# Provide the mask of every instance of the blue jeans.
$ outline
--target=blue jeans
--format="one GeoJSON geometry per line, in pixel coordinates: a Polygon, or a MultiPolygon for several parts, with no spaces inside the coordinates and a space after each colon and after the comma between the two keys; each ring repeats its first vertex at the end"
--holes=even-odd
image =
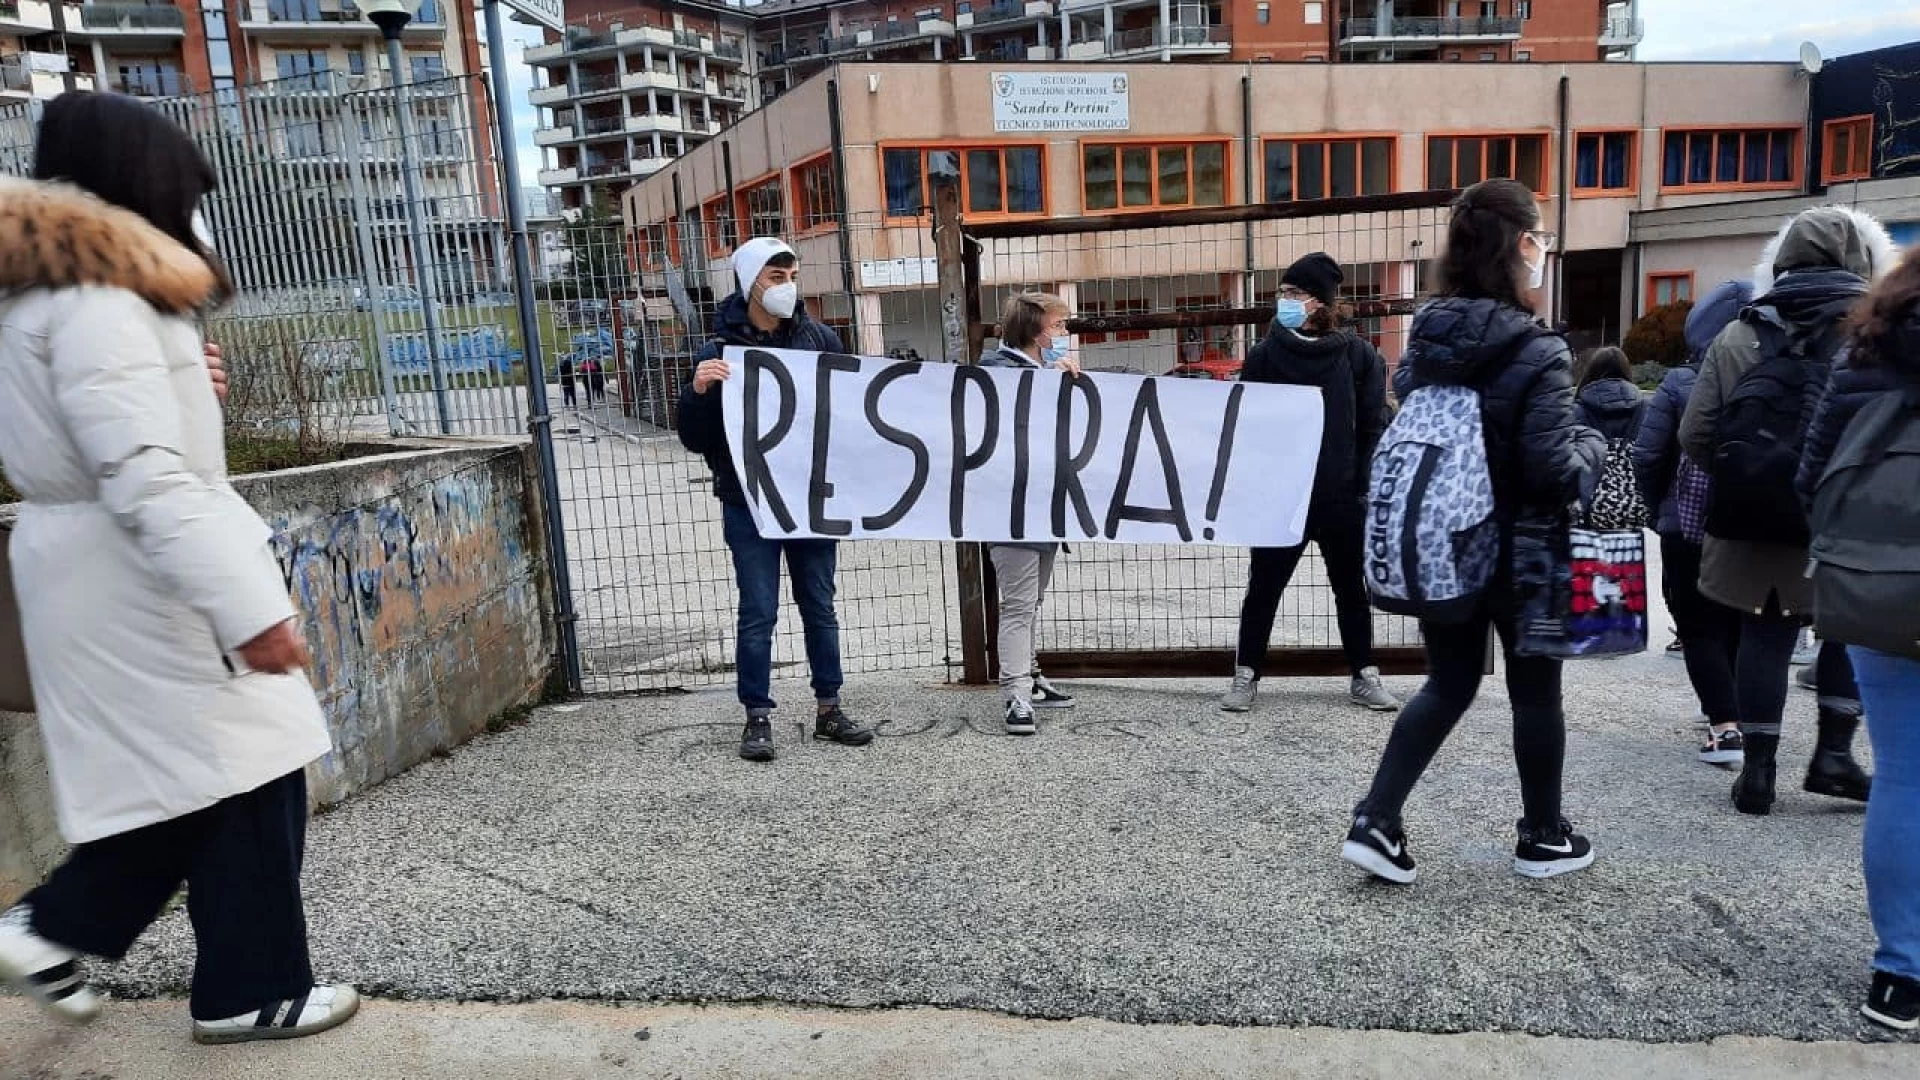
{"type": "Polygon", "coordinates": [[[1864,868],[1870,915],[1879,943],[1873,962],[1875,970],[1920,981],[1920,662],[1859,647],[1849,649],[1865,709],[1874,760],[1874,777],[1864,830],[1864,868]]]}
{"type": "Polygon", "coordinates": [[[769,713],[776,704],[770,697],[773,633],[778,617],[781,556],[784,552],[795,603],[802,618],[805,644],[816,700],[824,704],[836,703],[843,683],[839,643],[839,630],[835,609],[836,542],[829,540],[768,540],[759,534],[748,508],[723,502],[723,534],[732,554],[739,594],[736,659],[738,697],[750,715],[769,713]]]}

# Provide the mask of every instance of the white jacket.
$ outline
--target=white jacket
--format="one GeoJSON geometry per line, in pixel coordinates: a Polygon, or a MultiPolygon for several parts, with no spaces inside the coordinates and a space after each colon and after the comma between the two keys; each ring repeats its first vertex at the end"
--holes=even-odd
{"type": "Polygon", "coordinates": [[[295,615],[263,521],[228,484],[220,410],[208,379],[192,312],[213,298],[217,279],[201,257],[137,217],[68,187],[0,179],[0,467],[25,500],[9,551],[61,833],[70,843],[86,842],[187,814],[300,769],[331,749],[327,727],[308,679],[247,672],[237,647],[295,615]]]}

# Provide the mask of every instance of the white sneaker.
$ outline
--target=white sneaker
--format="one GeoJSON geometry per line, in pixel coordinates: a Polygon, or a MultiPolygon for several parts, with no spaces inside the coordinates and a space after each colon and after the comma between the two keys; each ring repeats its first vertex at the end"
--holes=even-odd
{"type": "Polygon", "coordinates": [[[1803,628],[1799,632],[1795,649],[1791,657],[1791,664],[1796,665],[1809,665],[1816,662],[1819,654],[1819,644],[1809,631],[1803,628]]]}
{"type": "Polygon", "coordinates": [[[1403,704],[1385,687],[1378,668],[1370,665],[1350,680],[1350,698],[1355,703],[1376,711],[1398,711],[1403,704]]]}
{"type": "Polygon", "coordinates": [[[1229,691],[1221,698],[1220,707],[1223,711],[1234,712],[1249,712],[1257,694],[1258,677],[1251,667],[1237,666],[1229,691]]]}
{"type": "Polygon", "coordinates": [[[203,1044],[223,1044],[299,1038],[326,1031],[344,1024],[356,1014],[361,1002],[356,990],[348,985],[316,987],[294,999],[272,1003],[255,1012],[217,1021],[193,1021],[193,1040],[203,1044]]]}
{"type": "Polygon", "coordinates": [[[0,916],[0,977],[59,1019],[72,1023],[86,1023],[99,1015],[102,1005],[100,996],[88,986],[78,973],[76,954],[41,937],[31,929],[31,908],[21,903],[0,916]]]}

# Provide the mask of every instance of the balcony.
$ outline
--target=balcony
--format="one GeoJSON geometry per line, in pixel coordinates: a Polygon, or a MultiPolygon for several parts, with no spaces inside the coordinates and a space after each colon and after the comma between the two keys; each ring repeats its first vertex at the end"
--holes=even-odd
{"type": "Polygon", "coordinates": [[[673,72],[653,70],[629,71],[622,79],[622,86],[629,91],[642,91],[650,89],[681,89],[681,81],[673,72]]]}
{"type": "Polygon", "coordinates": [[[957,15],[954,23],[958,29],[978,28],[1001,24],[1011,25],[1049,20],[1056,14],[1053,0],[1028,0],[1024,3],[1014,0],[1006,0],[983,9],[957,15]]]}
{"type": "Polygon", "coordinates": [[[587,117],[580,121],[577,129],[582,139],[593,139],[619,135],[626,130],[626,121],[621,115],[602,117],[587,117]]]}
{"type": "Polygon", "coordinates": [[[551,126],[538,128],[533,135],[536,146],[549,147],[572,141],[575,137],[575,127],[569,123],[557,123],[551,126]]]}
{"type": "Polygon", "coordinates": [[[142,98],[172,98],[194,94],[193,82],[177,71],[161,70],[136,73],[110,75],[107,79],[107,88],[111,91],[142,98]]]}
{"type": "Polygon", "coordinates": [[[1176,25],[1141,28],[1114,34],[1106,41],[1106,57],[1114,59],[1134,59],[1166,52],[1174,56],[1223,56],[1231,51],[1230,33],[1225,27],[1176,25]]]}
{"type": "Polygon", "coordinates": [[[537,174],[537,180],[540,185],[550,187],[575,183],[580,179],[579,170],[575,167],[566,167],[557,169],[543,170],[537,174]]]}
{"type": "Polygon", "coordinates": [[[182,40],[185,32],[185,16],[181,10],[169,4],[111,3],[88,3],[80,7],[79,28],[76,32],[72,18],[68,21],[68,34],[106,43],[137,45],[182,40]]]}
{"type": "Polygon", "coordinates": [[[531,91],[530,98],[531,103],[537,106],[548,106],[564,104],[573,97],[573,89],[563,82],[548,86],[535,88],[531,91]]]}
{"type": "Polygon", "coordinates": [[[1599,30],[1599,44],[1605,52],[1629,51],[1639,44],[1644,36],[1644,20],[1632,18],[1611,18],[1602,20],[1599,30]]]}
{"type": "MultiPolygon", "coordinates": [[[[351,0],[253,0],[247,6],[242,22],[243,30],[251,37],[264,42],[333,42],[345,37],[377,38],[381,32],[351,0]]],[[[445,35],[447,27],[440,0],[427,0],[403,31],[403,40],[417,42],[437,41],[445,35]]]]}
{"type": "Polygon", "coordinates": [[[615,22],[605,31],[591,32],[579,27],[570,27],[561,40],[525,49],[522,54],[524,61],[533,66],[552,66],[568,60],[599,54],[635,53],[645,46],[703,54],[720,63],[743,64],[745,57],[744,45],[689,31],[677,31],[653,26],[627,27],[615,22]]]}
{"type": "Polygon", "coordinates": [[[1360,46],[1402,43],[1485,42],[1518,40],[1522,32],[1522,19],[1511,18],[1388,17],[1343,19],[1340,30],[1341,44],[1360,46]]]}
{"type": "Polygon", "coordinates": [[[638,114],[627,119],[625,129],[629,132],[637,134],[670,133],[679,133],[685,130],[682,118],[678,114],[638,114]]]}
{"type": "Polygon", "coordinates": [[[864,29],[826,41],[824,55],[830,56],[851,53],[875,53],[937,38],[952,40],[956,33],[954,24],[940,19],[923,19],[915,22],[896,22],[864,29]]]}
{"type": "Polygon", "coordinates": [[[41,0],[0,0],[0,33],[28,35],[52,31],[53,18],[50,4],[41,0]]]}

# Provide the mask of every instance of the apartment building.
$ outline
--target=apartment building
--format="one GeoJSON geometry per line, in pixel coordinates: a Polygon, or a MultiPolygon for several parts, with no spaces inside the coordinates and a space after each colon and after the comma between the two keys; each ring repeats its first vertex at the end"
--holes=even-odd
{"type": "Polygon", "coordinates": [[[1106,62],[1571,62],[1629,58],[1641,35],[1637,0],[1609,4],[1590,0],[766,0],[746,5],[699,0],[585,0],[568,4],[569,31],[526,53],[544,80],[532,95],[544,118],[537,139],[548,162],[539,182],[560,192],[565,209],[577,209],[592,197],[617,205],[617,191],[705,141],[746,112],[778,98],[834,64],[851,61],[1016,63],[1065,61],[1106,62]]]}
{"type": "MultiPolygon", "coordinates": [[[[329,71],[355,76],[385,72],[387,64],[381,33],[350,0],[197,0],[134,2],[60,2],[56,0],[0,0],[0,93],[13,98],[49,97],[68,89],[110,90],[148,98],[173,98],[272,80],[309,78],[329,71]]],[[[479,44],[472,22],[446,0],[426,0],[403,36],[411,76],[425,78],[480,72],[479,44]]]]}
{"type": "MultiPolygon", "coordinates": [[[[660,293],[670,268],[695,292],[724,295],[726,236],[768,232],[797,237],[815,310],[870,353],[942,354],[928,271],[928,172],[934,151],[956,151],[967,220],[1005,222],[1091,215],[1111,218],[1111,229],[1057,240],[989,240],[981,257],[982,281],[993,297],[1015,287],[1049,287],[1089,314],[1271,302],[1281,269],[1306,252],[1326,249],[1346,264],[1352,300],[1419,296],[1443,239],[1443,213],[1402,211],[1163,230],[1130,229],[1129,218],[1175,207],[1294,201],[1452,189],[1492,175],[1520,179],[1540,195],[1547,227],[1562,234],[1549,281],[1554,307],[1581,341],[1615,340],[1645,306],[1689,289],[1678,268],[1647,257],[1632,242],[1634,215],[1810,194],[1826,181],[1809,148],[1808,82],[1796,64],[1593,64],[1059,65],[838,64],[631,189],[624,217],[646,289],[660,293]],[[1059,121],[1040,131],[1012,131],[996,120],[1007,77],[1092,76],[1103,80],[1123,124],[1059,121]],[[844,186],[845,215],[833,194],[844,186]]],[[[1082,337],[1083,361],[1093,367],[1161,373],[1193,346],[1233,356],[1244,342],[1227,332],[1201,338],[1162,331],[1082,337]]],[[[1758,241],[1700,236],[1690,260],[1750,266],[1758,241]]],[[[1367,327],[1389,356],[1398,355],[1405,318],[1396,314],[1367,327]]]]}

